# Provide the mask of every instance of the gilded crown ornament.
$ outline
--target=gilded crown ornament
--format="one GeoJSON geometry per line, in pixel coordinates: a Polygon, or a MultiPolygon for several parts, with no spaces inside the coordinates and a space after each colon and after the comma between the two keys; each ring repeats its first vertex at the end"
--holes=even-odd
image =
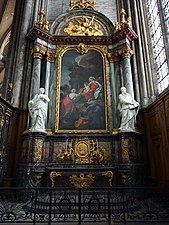
{"type": "Polygon", "coordinates": [[[70,10],[75,9],[91,9],[96,10],[96,4],[97,3],[93,2],[86,0],[81,0],[73,1],[71,0],[70,3],[70,10]]]}

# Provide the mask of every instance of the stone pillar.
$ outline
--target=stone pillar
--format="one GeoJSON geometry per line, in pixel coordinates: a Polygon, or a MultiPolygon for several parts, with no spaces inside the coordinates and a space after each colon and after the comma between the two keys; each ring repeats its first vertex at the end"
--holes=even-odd
{"type": "Polygon", "coordinates": [[[132,76],[131,67],[130,58],[133,53],[131,49],[129,48],[127,48],[127,49],[123,51],[121,55],[123,59],[123,64],[122,62],[123,70],[123,75],[124,85],[126,88],[128,93],[134,98],[133,80],[132,76]]]}
{"type": "MultiPolygon", "coordinates": [[[[53,85],[56,81],[54,80],[52,76],[53,76],[52,74],[54,73],[52,67],[53,69],[53,65],[55,61],[55,53],[53,53],[47,52],[46,55],[46,59],[45,57],[46,62],[45,73],[45,94],[49,97],[50,101],[48,105],[48,115],[46,127],[49,128],[51,128],[51,119],[52,115],[50,115],[54,112],[51,112],[51,108],[53,108],[53,106],[55,110],[55,107],[53,101],[52,90],[53,89],[51,89],[53,85]]],[[[56,88],[53,90],[56,91],[56,88]]],[[[56,85],[55,83],[54,86],[56,85]]]]}
{"type": "Polygon", "coordinates": [[[112,97],[112,114],[113,126],[113,130],[118,128],[120,123],[120,119],[118,109],[117,110],[118,102],[118,96],[121,84],[120,77],[120,71],[119,58],[112,53],[113,54],[109,54],[110,70],[111,89],[112,97]]]}
{"type": "MultiPolygon", "coordinates": [[[[142,46],[141,38],[139,38],[138,41],[137,46],[137,50],[136,54],[137,58],[137,62],[139,63],[138,71],[139,69],[140,84],[141,82],[140,89],[142,102],[142,106],[145,107],[147,106],[148,102],[148,93],[146,76],[144,67],[144,56],[142,46]]],[[[142,33],[145,30],[141,31],[140,27],[139,18],[139,14],[136,1],[135,2],[134,0],[132,5],[135,17],[134,19],[135,21],[136,27],[136,31],[139,37],[142,37],[142,33]]]]}
{"type": "Polygon", "coordinates": [[[49,95],[49,89],[50,75],[50,63],[48,60],[46,63],[46,68],[45,81],[45,93],[48,97],[49,95]]]}
{"type": "Polygon", "coordinates": [[[16,11],[15,11],[13,24],[11,34],[9,59],[6,73],[5,78],[4,92],[6,92],[3,96],[6,98],[7,96],[7,89],[9,83],[13,83],[13,96],[11,100],[11,102],[15,107],[19,107],[22,103],[22,87],[24,87],[25,77],[26,77],[28,72],[27,67],[30,62],[27,60],[30,53],[29,52],[29,44],[26,38],[25,38],[29,29],[32,25],[33,21],[34,1],[25,0],[25,1],[18,0],[15,7],[16,11]]]}
{"type": "Polygon", "coordinates": [[[43,56],[42,53],[41,53],[37,51],[33,53],[33,59],[34,57],[33,64],[33,68],[32,75],[31,84],[30,95],[30,99],[34,99],[32,98],[37,94],[40,87],[40,83],[41,69],[41,60],[43,56]]]}

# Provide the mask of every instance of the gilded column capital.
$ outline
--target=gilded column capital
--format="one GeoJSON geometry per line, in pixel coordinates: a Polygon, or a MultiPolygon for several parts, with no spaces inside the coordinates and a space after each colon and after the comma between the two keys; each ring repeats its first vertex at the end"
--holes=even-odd
{"type": "Polygon", "coordinates": [[[122,49],[118,50],[118,54],[121,55],[122,58],[129,58],[133,55],[133,51],[129,48],[124,48],[126,49],[122,49]]]}
{"type": "Polygon", "coordinates": [[[55,62],[56,58],[56,54],[54,53],[46,52],[45,56],[45,60],[48,62],[55,62]]]}
{"type": "Polygon", "coordinates": [[[32,50],[32,52],[33,58],[37,58],[42,59],[45,54],[45,50],[40,48],[37,46],[35,46],[32,50]]]}
{"type": "Polygon", "coordinates": [[[116,62],[120,61],[119,56],[117,51],[110,53],[107,54],[107,55],[109,62],[116,62]]]}

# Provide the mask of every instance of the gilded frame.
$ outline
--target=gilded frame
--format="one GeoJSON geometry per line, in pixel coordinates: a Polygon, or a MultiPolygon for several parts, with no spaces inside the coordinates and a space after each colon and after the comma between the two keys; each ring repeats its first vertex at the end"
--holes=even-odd
{"type": "Polygon", "coordinates": [[[109,132],[108,125],[108,106],[107,87],[106,66],[107,47],[103,46],[89,46],[82,43],[78,44],[80,45],[70,46],[61,46],[57,49],[58,69],[57,79],[57,83],[56,88],[57,86],[56,95],[56,109],[55,132],[58,133],[107,133],[109,132]],[[104,94],[104,128],[90,129],[81,129],[69,128],[67,129],[61,125],[61,98],[62,81],[62,62],[64,55],[65,54],[69,52],[67,51],[71,51],[75,52],[75,50],[78,54],[83,55],[87,54],[90,52],[94,52],[100,54],[100,57],[102,57],[102,71],[104,86],[103,90],[104,94]]]}

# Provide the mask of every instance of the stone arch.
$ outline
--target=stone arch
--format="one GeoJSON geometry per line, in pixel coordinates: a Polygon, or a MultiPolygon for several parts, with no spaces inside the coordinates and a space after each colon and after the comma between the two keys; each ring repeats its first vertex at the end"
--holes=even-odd
{"type": "Polygon", "coordinates": [[[88,9],[83,10],[79,9],[75,9],[77,10],[70,10],[56,18],[54,22],[52,24],[50,29],[50,33],[56,35],[67,35],[64,31],[65,27],[71,22],[73,23],[79,19],[79,20],[83,17],[88,19],[91,23],[92,19],[99,27],[103,34],[103,36],[110,36],[113,34],[114,30],[114,26],[112,22],[104,15],[94,10],[88,9]]]}

